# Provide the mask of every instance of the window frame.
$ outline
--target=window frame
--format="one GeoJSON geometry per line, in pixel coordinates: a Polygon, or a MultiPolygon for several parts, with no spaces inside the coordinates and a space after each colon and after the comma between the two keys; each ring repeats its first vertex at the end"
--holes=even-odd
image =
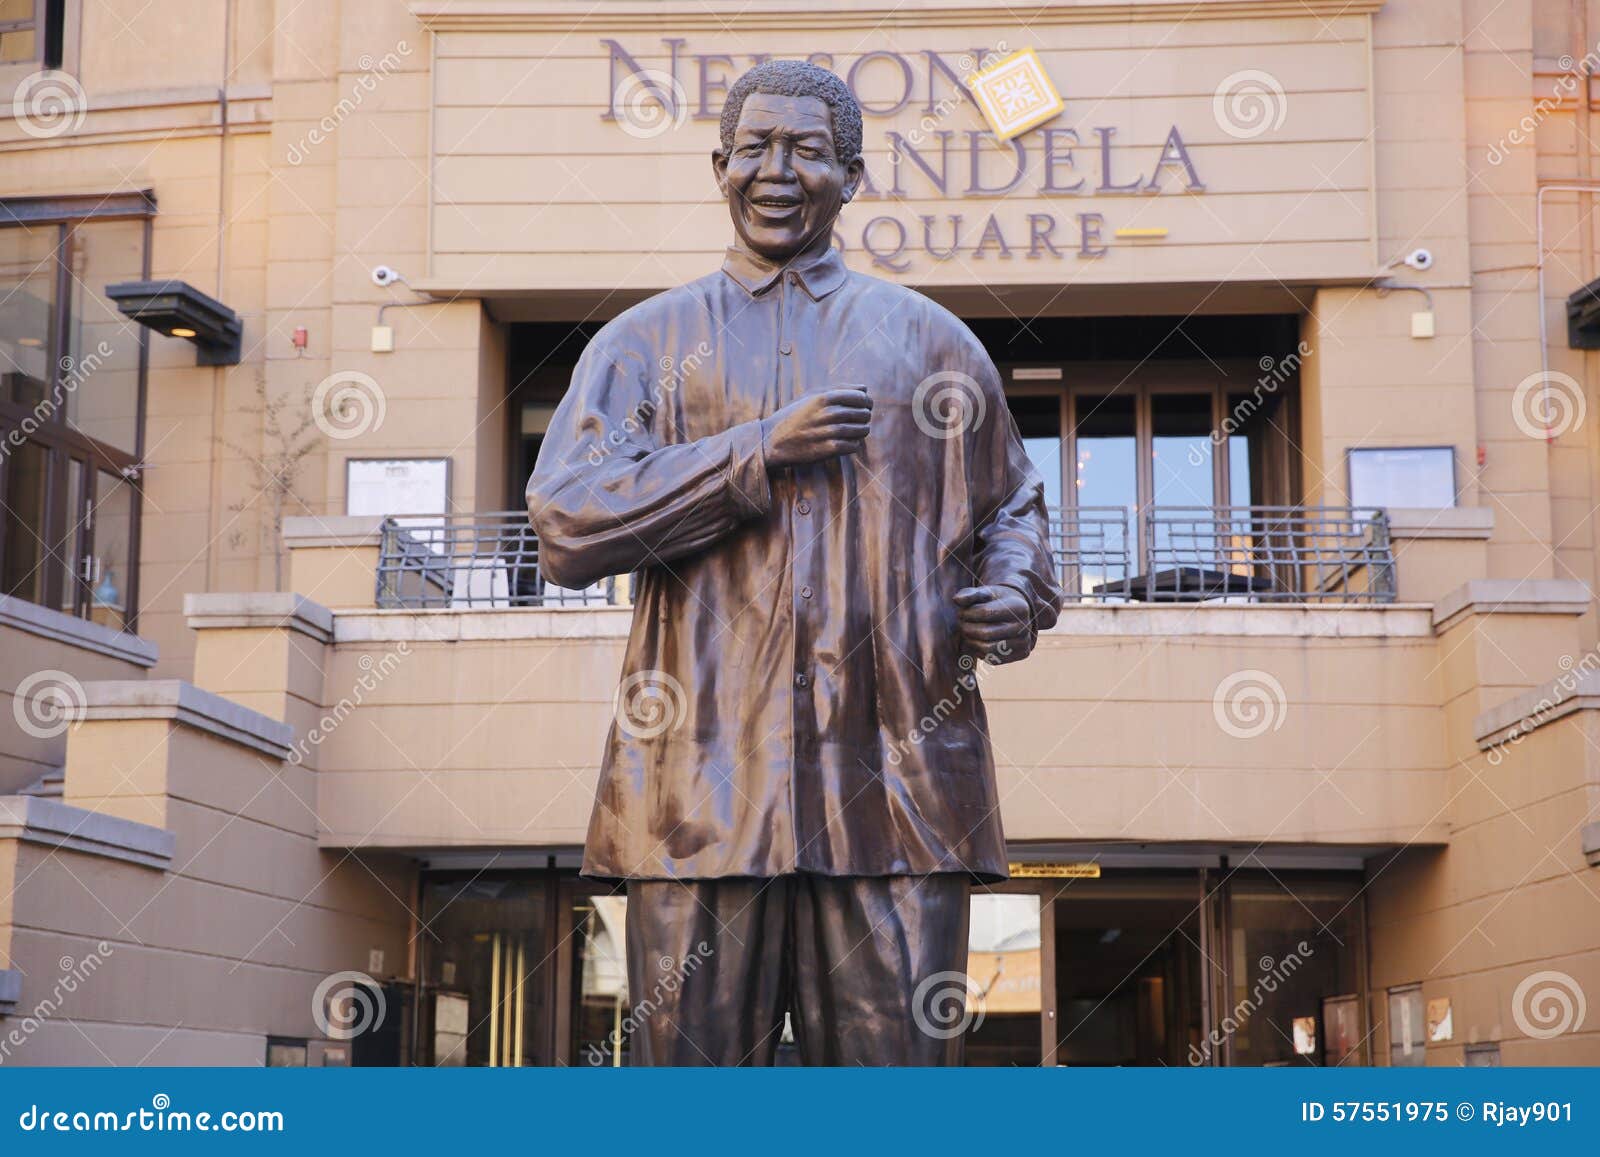
{"type": "MultiPolygon", "coordinates": [[[[1193,359],[1140,363],[1086,361],[1079,363],[1007,362],[1000,367],[1007,397],[1060,397],[1062,512],[1070,513],[1079,507],[1076,479],[1079,415],[1085,397],[1119,396],[1133,399],[1135,415],[1135,476],[1137,501],[1130,506],[1129,547],[1137,559],[1147,557],[1148,548],[1144,515],[1154,503],[1155,479],[1151,457],[1157,399],[1176,396],[1209,396],[1213,430],[1221,430],[1230,412],[1230,395],[1247,389],[1260,373],[1258,363],[1231,356],[1217,361],[1193,359]],[[1060,380],[1016,379],[1016,369],[1057,368],[1063,372],[1060,380]]],[[[1298,470],[1298,375],[1292,376],[1274,391],[1285,408],[1284,478],[1270,484],[1286,491],[1279,505],[1297,505],[1301,492],[1298,470]]],[[[1212,453],[1213,508],[1251,505],[1251,495],[1232,496],[1230,463],[1225,440],[1222,452],[1212,453]]]]}
{"type": "MultiPolygon", "coordinates": [[[[131,488],[131,494],[121,630],[137,634],[143,497],[142,474],[146,419],[149,353],[148,328],[139,328],[134,448],[131,453],[88,436],[68,423],[65,406],[53,405],[45,421],[37,420],[36,409],[0,398],[0,441],[33,422],[21,438],[46,452],[45,555],[41,576],[45,607],[87,619],[93,606],[94,576],[85,576],[86,560],[94,557],[94,521],[91,515],[100,470],[118,476],[131,488]],[[69,471],[79,471],[76,511],[68,511],[69,471]],[[55,548],[71,539],[71,564],[55,548]],[[60,593],[72,590],[70,611],[60,593]],[[68,565],[73,577],[68,588],[68,565]]],[[[134,193],[48,197],[0,198],[0,229],[24,225],[55,228],[54,276],[47,363],[51,376],[45,387],[53,396],[66,385],[63,362],[71,330],[72,276],[69,260],[73,233],[84,224],[112,220],[143,220],[141,278],[150,279],[155,198],[151,190],[134,193]]],[[[0,507],[6,503],[6,471],[0,471],[0,507]]],[[[6,542],[0,535],[0,567],[6,542]]]]}
{"type": "Polygon", "coordinates": [[[30,30],[34,31],[34,52],[29,58],[5,63],[0,68],[9,71],[13,70],[50,71],[63,69],[66,52],[66,26],[69,15],[69,0],[34,0],[31,19],[0,21],[0,33],[30,30]]]}

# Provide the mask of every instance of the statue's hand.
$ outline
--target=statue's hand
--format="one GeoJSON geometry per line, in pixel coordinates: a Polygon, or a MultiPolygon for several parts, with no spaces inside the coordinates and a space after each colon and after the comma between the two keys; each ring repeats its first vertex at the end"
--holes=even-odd
{"type": "Polygon", "coordinates": [[[967,650],[987,662],[998,664],[1025,658],[1031,650],[1035,637],[1032,627],[1032,608],[1021,592],[1005,584],[963,588],[954,595],[961,631],[967,650]]]}
{"type": "Polygon", "coordinates": [[[769,470],[816,462],[858,452],[867,436],[873,403],[864,389],[853,386],[834,389],[803,397],[789,404],[762,421],[763,450],[769,470]]]}

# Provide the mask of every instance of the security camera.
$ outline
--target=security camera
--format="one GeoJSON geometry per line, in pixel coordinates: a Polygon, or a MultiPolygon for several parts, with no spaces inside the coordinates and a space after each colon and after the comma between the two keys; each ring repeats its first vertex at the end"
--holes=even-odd
{"type": "Polygon", "coordinates": [[[1403,264],[1412,269],[1419,271],[1425,271],[1431,268],[1434,263],[1434,256],[1428,248],[1416,248],[1403,258],[1403,264]]]}
{"type": "Polygon", "coordinates": [[[398,282],[404,281],[402,274],[392,267],[385,265],[378,265],[371,271],[371,278],[374,284],[381,288],[386,288],[398,282]]]}

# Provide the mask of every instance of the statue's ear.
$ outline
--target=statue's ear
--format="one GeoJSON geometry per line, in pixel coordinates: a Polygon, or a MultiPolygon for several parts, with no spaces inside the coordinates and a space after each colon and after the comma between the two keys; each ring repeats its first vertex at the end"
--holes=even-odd
{"type": "Polygon", "coordinates": [[[865,171],[864,158],[859,155],[845,166],[846,174],[841,193],[841,203],[846,204],[851,202],[857,193],[863,180],[865,171]]]}
{"type": "Polygon", "coordinates": [[[716,183],[720,194],[725,198],[728,194],[727,179],[726,175],[729,158],[727,153],[719,147],[713,151],[711,159],[716,183]]]}

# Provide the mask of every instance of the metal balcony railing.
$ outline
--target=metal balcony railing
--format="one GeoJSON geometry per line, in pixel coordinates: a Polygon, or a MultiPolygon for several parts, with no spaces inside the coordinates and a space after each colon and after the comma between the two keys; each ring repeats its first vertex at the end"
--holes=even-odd
{"type": "Polygon", "coordinates": [[[1243,506],[1239,507],[1155,507],[1145,512],[1145,573],[1134,580],[1145,587],[1133,595],[1146,601],[1196,601],[1233,597],[1241,601],[1385,603],[1394,601],[1396,589],[1395,559],[1385,510],[1332,507],[1243,506]]]}
{"type": "Polygon", "coordinates": [[[1385,511],[1339,507],[1155,507],[1145,510],[1137,528],[1137,543],[1125,508],[1083,508],[1052,512],[1052,533],[1063,585],[1069,601],[1203,602],[1207,601],[1369,603],[1393,602],[1396,589],[1395,560],[1385,511]]]}
{"type": "MultiPolygon", "coordinates": [[[[1265,602],[1384,603],[1395,601],[1395,563],[1386,512],[1370,508],[1247,506],[1243,507],[1153,507],[1134,521],[1126,507],[1053,508],[1050,513],[1051,540],[1067,602],[1265,602]]],[[[539,573],[537,540],[523,511],[453,516],[390,518],[383,523],[377,581],[379,607],[476,609],[627,605],[630,577],[611,578],[580,590],[550,584],[539,573]]]]}
{"type": "Polygon", "coordinates": [[[538,566],[538,544],[525,510],[466,515],[390,518],[383,521],[377,575],[377,605],[381,607],[477,609],[617,605],[626,604],[627,580],[612,577],[582,589],[562,588],[543,579],[538,566]]]}

